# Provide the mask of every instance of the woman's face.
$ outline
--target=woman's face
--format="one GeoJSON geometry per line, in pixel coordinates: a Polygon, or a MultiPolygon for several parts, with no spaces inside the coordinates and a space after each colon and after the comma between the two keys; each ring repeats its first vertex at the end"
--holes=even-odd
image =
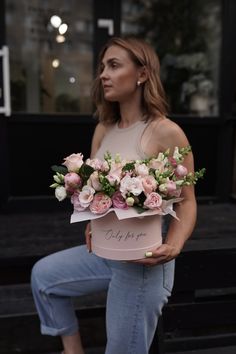
{"type": "Polygon", "coordinates": [[[107,49],[102,60],[101,67],[101,72],[100,77],[102,84],[105,99],[109,101],[114,101],[123,102],[132,99],[137,93],[137,81],[139,80],[141,68],[134,64],[129,55],[127,51],[119,46],[113,45],[107,49]]]}

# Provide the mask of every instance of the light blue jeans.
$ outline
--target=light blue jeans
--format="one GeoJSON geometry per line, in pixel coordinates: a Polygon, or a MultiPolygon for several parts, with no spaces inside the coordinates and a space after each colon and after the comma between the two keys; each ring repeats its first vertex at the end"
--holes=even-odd
{"type": "Polygon", "coordinates": [[[36,263],[32,271],[32,291],[37,309],[41,322],[41,334],[56,335],[72,335],[78,331],[78,322],[73,305],[72,298],[108,289],[106,313],[107,343],[105,354],[147,354],[152,341],[160,314],[171,293],[174,277],[174,261],[153,267],[149,267],[134,263],[106,260],[88,252],[85,245],[58,252],[46,257],[36,263]]]}

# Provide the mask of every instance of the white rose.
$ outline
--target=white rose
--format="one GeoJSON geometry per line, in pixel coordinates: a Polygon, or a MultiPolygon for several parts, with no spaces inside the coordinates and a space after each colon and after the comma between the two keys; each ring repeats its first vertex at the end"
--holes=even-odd
{"type": "Polygon", "coordinates": [[[56,187],[55,192],[55,197],[59,200],[57,201],[61,201],[64,200],[67,196],[66,190],[65,187],[61,186],[57,186],[59,187],[56,187]]]}

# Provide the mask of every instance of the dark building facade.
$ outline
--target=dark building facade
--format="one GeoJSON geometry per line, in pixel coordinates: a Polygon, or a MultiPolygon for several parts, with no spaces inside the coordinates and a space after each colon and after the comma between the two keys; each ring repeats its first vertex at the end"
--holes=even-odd
{"type": "Polygon", "coordinates": [[[196,168],[205,167],[207,171],[204,180],[197,185],[196,190],[198,199],[204,201],[223,202],[235,199],[236,193],[236,17],[236,2],[232,0],[165,0],[139,1],[129,0],[43,1],[26,1],[6,0],[0,3],[0,63],[4,68],[0,75],[0,133],[0,186],[0,201],[2,210],[17,202],[43,201],[45,204],[52,198],[50,165],[61,163],[64,157],[74,152],[83,152],[85,157],[89,157],[90,143],[96,122],[93,117],[93,107],[90,97],[90,89],[94,74],[99,49],[110,36],[132,34],[147,39],[155,48],[160,58],[162,78],[171,107],[170,118],[177,122],[187,134],[194,152],[196,168]],[[6,74],[7,69],[5,55],[9,50],[9,80],[6,74]]]}

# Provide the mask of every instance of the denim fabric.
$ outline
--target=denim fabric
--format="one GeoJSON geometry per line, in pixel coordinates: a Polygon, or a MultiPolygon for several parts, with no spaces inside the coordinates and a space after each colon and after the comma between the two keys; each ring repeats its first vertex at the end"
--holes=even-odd
{"type": "Polygon", "coordinates": [[[172,290],[174,277],[174,261],[153,267],[148,267],[134,263],[108,260],[101,258],[87,252],[86,246],[79,246],[56,253],[42,259],[33,266],[31,285],[36,306],[41,322],[41,334],[56,335],[71,335],[78,331],[78,323],[71,298],[108,289],[106,321],[107,331],[107,344],[105,354],[146,354],[151,344],[159,316],[172,290]]]}

